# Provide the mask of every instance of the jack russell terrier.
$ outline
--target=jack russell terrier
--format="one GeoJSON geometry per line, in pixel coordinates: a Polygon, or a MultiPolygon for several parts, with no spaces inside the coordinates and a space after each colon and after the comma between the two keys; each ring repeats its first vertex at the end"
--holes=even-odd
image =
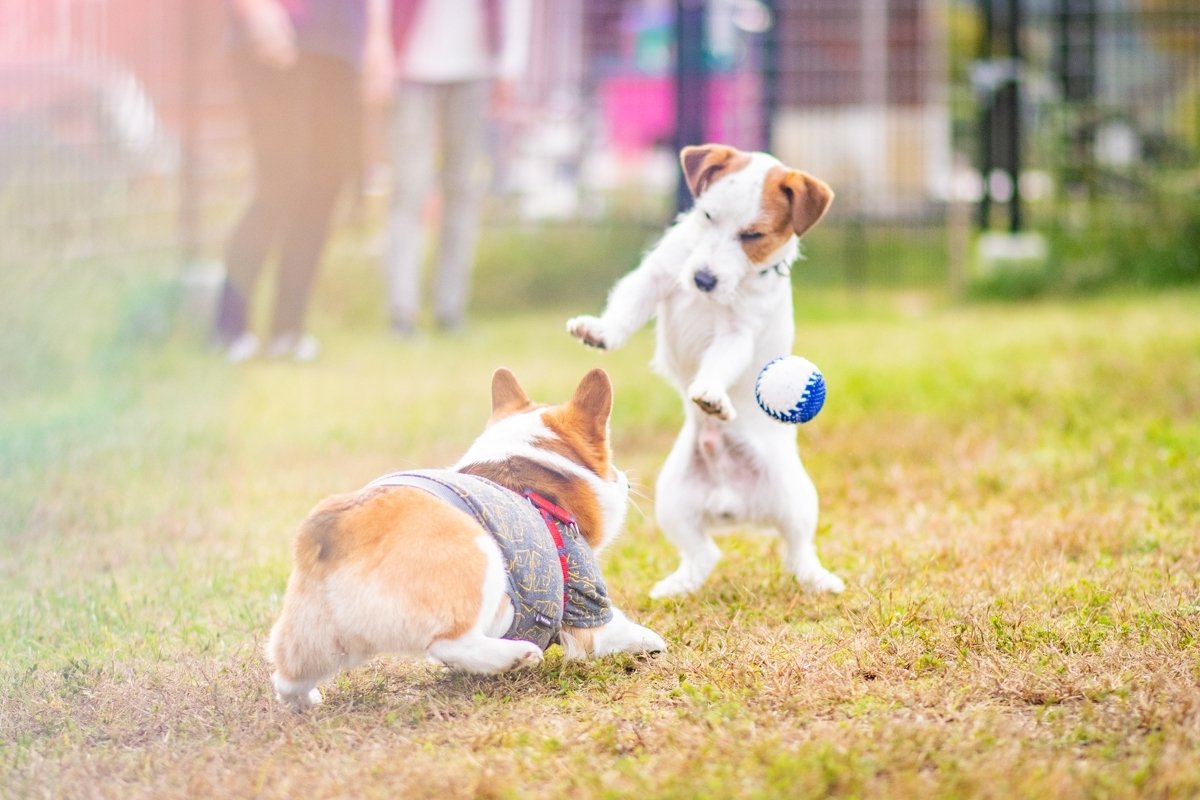
{"type": "Polygon", "coordinates": [[[652,598],[683,594],[701,587],[721,555],[709,532],[711,527],[745,522],[766,524],[778,530],[787,544],[783,565],[808,590],[842,592],[845,583],[821,564],[813,541],[818,519],[818,494],[799,457],[794,427],[775,421],[756,407],[755,380],[765,363],[791,352],[795,332],[789,267],[799,254],[799,238],[822,218],[835,196],[826,183],[804,172],[788,168],[770,155],[710,144],[682,149],[681,166],[695,201],[632,272],[615,284],[601,317],[579,316],[567,321],[568,332],[589,346],[615,350],[653,317],[657,317],[657,344],[653,365],[684,397],[685,421],[657,479],[655,507],[658,525],[681,552],[680,567],[653,587],[652,598]]]}
{"type": "Polygon", "coordinates": [[[275,668],[272,681],[279,700],[294,711],[322,702],[316,683],[382,652],[431,657],[451,667],[474,673],[493,674],[541,663],[544,648],[559,641],[567,659],[594,658],[618,652],[639,653],[663,651],[666,645],[658,634],[629,620],[610,603],[595,554],[615,537],[623,525],[628,497],[628,480],[612,463],[608,436],[613,391],[607,374],[596,368],[584,377],[567,403],[557,406],[533,404],[510,371],[499,368],[492,381],[492,414],[484,431],[454,468],[391,473],[352,493],[331,496],[317,505],[301,525],[294,542],[294,565],[279,618],[272,629],[265,653],[275,668]]]}

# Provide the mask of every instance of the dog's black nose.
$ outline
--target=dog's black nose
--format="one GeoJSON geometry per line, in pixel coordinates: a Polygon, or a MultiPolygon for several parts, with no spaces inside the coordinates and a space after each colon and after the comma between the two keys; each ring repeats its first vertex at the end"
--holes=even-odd
{"type": "Polygon", "coordinates": [[[696,287],[705,292],[709,292],[713,290],[718,283],[718,279],[710,272],[706,269],[702,269],[695,272],[693,279],[696,287]]]}

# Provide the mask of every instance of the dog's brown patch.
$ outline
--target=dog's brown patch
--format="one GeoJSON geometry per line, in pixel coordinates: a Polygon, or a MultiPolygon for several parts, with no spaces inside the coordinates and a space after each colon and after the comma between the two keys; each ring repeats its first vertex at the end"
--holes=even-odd
{"type": "Polygon", "coordinates": [[[681,150],[680,159],[685,179],[693,197],[698,197],[717,180],[730,173],[744,168],[750,161],[749,154],[725,145],[707,144],[685,147],[681,150]]]}
{"type": "Polygon", "coordinates": [[[791,227],[797,236],[801,236],[821,220],[834,199],[834,192],[825,182],[805,172],[780,167],[771,169],[764,183],[764,204],[769,196],[783,196],[786,200],[791,227]]]}
{"type": "MultiPolygon", "coordinates": [[[[612,480],[611,452],[608,440],[608,423],[612,408],[612,384],[606,373],[600,369],[592,369],[579,383],[571,399],[563,405],[549,408],[542,416],[543,422],[554,436],[540,438],[530,443],[536,448],[555,453],[593,472],[604,480],[612,480]]],[[[575,518],[581,534],[592,548],[599,546],[603,537],[603,522],[600,506],[592,488],[583,479],[559,472],[530,458],[516,457],[499,462],[490,462],[468,465],[459,471],[485,478],[518,493],[532,489],[571,513],[575,518]]],[[[538,408],[528,398],[510,371],[500,369],[493,378],[493,419],[499,410],[512,409],[505,416],[538,408]]]]}
{"type": "Polygon", "coordinates": [[[499,462],[487,462],[468,465],[462,468],[461,472],[485,478],[520,494],[527,489],[532,489],[573,515],[583,538],[593,550],[603,542],[602,516],[599,504],[591,488],[583,479],[558,472],[531,459],[518,457],[499,462]]]}
{"type": "Polygon", "coordinates": [[[782,190],[781,183],[785,169],[774,167],[768,173],[764,182],[761,204],[762,211],[760,217],[748,228],[742,231],[742,247],[747,257],[753,264],[762,265],[791,239],[794,234],[790,196],[782,190]],[[751,233],[756,234],[754,239],[746,235],[751,233]]]}
{"type": "Polygon", "coordinates": [[[320,564],[330,564],[339,560],[343,551],[343,541],[338,532],[340,521],[347,512],[361,505],[369,499],[371,493],[363,492],[331,495],[318,503],[301,524],[294,542],[294,554],[296,567],[310,572],[320,564]]]}
{"type": "Polygon", "coordinates": [[[802,235],[821,219],[833,200],[833,192],[827,184],[806,173],[781,167],[772,167],[765,177],[761,201],[762,213],[757,221],[741,233],[743,250],[753,264],[762,265],[788,241],[792,235],[802,235]]]}
{"type": "Polygon", "coordinates": [[[313,574],[328,575],[334,568],[349,568],[361,574],[363,582],[402,594],[405,604],[415,613],[439,621],[438,638],[456,638],[471,628],[479,618],[487,559],[474,540],[485,532],[472,517],[421,490],[409,486],[368,489],[354,495],[339,495],[324,501],[302,525],[296,541],[296,573],[302,577],[313,574]]]}

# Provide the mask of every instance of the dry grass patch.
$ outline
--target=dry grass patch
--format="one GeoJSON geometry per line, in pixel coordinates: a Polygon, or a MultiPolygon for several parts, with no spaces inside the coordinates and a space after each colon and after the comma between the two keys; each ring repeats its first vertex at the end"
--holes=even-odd
{"type": "Polygon", "coordinates": [[[642,334],[627,351],[597,357],[557,334],[561,314],[484,321],[466,338],[397,345],[363,330],[330,330],[323,360],[307,367],[258,363],[238,370],[199,356],[183,342],[135,352],[100,394],[40,412],[32,401],[3,433],[14,475],[0,490],[0,797],[545,797],[1050,796],[1173,797],[1200,794],[1200,496],[1200,296],[1193,293],[1059,306],[939,309],[914,318],[881,303],[862,311],[830,307],[818,322],[802,323],[797,350],[823,366],[832,388],[828,407],[798,435],[824,502],[819,542],[824,560],[850,584],[842,597],[804,595],[780,572],[775,539],[748,533],[722,540],[725,556],[710,582],[692,598],[651,603],[645,594],[676,558],[653,524],[652,480],[678,425],[678,399],[645,369],[651,338],[642,334]],[[498,363],[512,367],[537,397],[554,401],[596,362],[615,377],[617,459],[643,486],[626,534],[604,560],[613,595],[635,618],[662,633],[671,649],[658,658],[564,664],[555,649],[542,669],[492,680],[453,675],[430,665],[380,659],[335,679],[315,712],[292,716],[273,703],[260,650],[287,578],[290,530],[316,500],[398,466],[446,464],[465,448],[487,414],[487,378],[498,363]]]}

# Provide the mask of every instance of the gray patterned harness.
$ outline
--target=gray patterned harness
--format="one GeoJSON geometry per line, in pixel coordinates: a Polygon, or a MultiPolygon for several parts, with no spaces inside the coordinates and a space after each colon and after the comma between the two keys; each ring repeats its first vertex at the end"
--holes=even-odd
{"type": "Polygon", "coordinates": [[[592,628],[607,624],[613,617],[607,590],[592,551],[573,524],[556,523],[564,548],[561,554],[541,514],[531,501],[487,479],[449,470],[418,470],[391,473],[373,481],[364,488],[407,487],[420,489],[470,515],[492,535],[502,554],[508,579],[507,591],[515,614],[512,624],[502,638],[530,641],[544,650],[555,641],[562,626],[592,628]],[[560,557],[565,556],[568,579],[564,587],[560,557]]]}

